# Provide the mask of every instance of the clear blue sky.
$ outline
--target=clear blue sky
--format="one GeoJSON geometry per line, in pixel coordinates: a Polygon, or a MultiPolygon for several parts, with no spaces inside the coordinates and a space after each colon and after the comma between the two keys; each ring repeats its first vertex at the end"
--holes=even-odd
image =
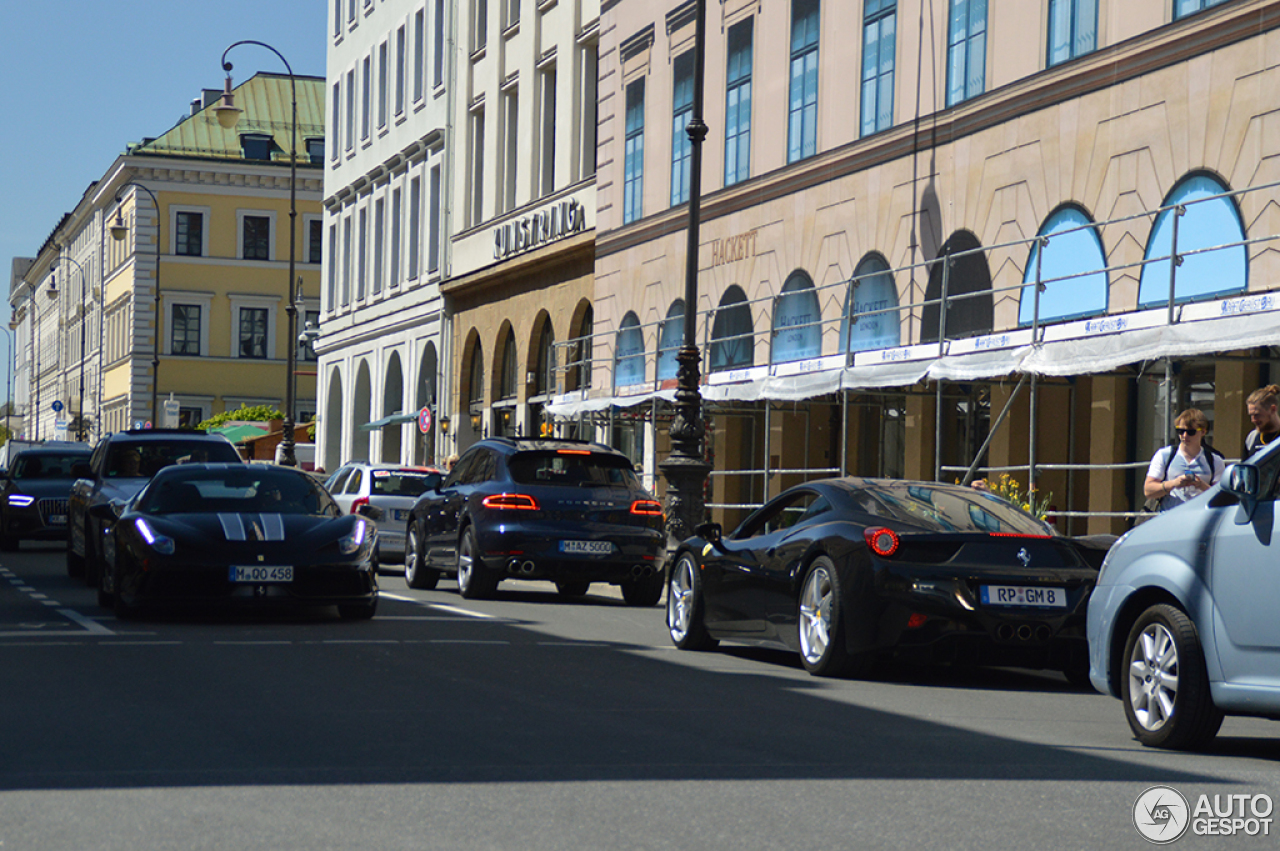
{"type": "MultiPolygon", "coordinates": [[[[12,257],[34,257],[63,214],[73,209],[89,184],[102,176],[129,142],[159,135],[178,123],[202,88],[222,88],[224,76],[219,64],[222,52],[235,41],[250,39],[266,42],[283,54],[298,75],[324,76],[328,0],[220,0],[210,3],[193,0],[135,0],[126,4],[101,0],[40,0],[7,3],[0,43],[0,183],[5,199],[0,206],[0,255],[5,289],[0,311],[7,329],[9,273],[12,257]]],[[[236,83],[260,71],[285,73],[277,56],[262,48],[246,44],[231,53],[236,83]]],[[[8,337],[0,333],[0,370],[8,372],[8,337]]]]}

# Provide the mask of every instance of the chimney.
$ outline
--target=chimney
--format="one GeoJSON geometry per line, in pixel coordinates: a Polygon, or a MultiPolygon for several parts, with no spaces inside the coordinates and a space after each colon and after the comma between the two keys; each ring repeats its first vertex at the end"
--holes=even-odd
{"type": "Polygon", "coordinates": [[[203,107],[201,98],[196,98],[191,101],[190,106],[190,115],[193,116],[197,115],[203,107]]]}
{"type": "Polygon", "coordinates": [[[201,93],[202,110],[218,102],[224,92],[217,88],[204,88],[201,93]]]}

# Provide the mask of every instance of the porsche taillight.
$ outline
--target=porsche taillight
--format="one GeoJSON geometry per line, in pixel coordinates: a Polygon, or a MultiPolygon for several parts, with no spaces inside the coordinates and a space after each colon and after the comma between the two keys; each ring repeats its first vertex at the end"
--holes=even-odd
{"type": "Polygon", "coordinates": [[[643,499],[633,501],[629,512],[634,515],[653,516],[663,516],[663,510],[661,504],[655,500],[643,499]]]}
{"type": "Polygon", "coordinates": [[[482,506],[487,509],[504,510],[539,510],[540,506],[534,496],[523,494],[509,494],[505,493],[486,497],[482,501],[482,506]]]}
{"type": "Polygon", "coordinates": [[[864,529],[864,538],[867,544],[873,552],[882,557],[890,557],[896,553],[900,544],[899,536],[891,529],[879,527],[864,529]]]}

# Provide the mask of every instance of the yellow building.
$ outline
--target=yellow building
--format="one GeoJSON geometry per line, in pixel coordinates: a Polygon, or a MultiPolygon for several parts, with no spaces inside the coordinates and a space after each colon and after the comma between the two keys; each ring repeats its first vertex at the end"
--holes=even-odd
{"type": "MultiPolygon", "coordinates": [[[[221,128],[214,113],[220,91],[204,89],[185,119],[161,136],[130,145],[55,228],[26,273],[12,281],[10,298],[19,332],[17,374],[29,382],[34,421],[27,426],[33,436],[95,439],[104,434],[145,424],[193,426],[212,415],[244,405],[283,406],[286,394],[289,309],[291,105],[294,91],[297,99],[294,303],[298,326],[318,320],[322,233],[321,200],[324,154],[324,80],[260,73],[235,89],[235,101],[245,111],[234,129],[221,128]],[[177,402],[177,420],[165,415],[165,401],[177,402]]],[[[315,379],[311,353],[299,352],[294,417],[302,423],[315,417],[315,379]]]]}

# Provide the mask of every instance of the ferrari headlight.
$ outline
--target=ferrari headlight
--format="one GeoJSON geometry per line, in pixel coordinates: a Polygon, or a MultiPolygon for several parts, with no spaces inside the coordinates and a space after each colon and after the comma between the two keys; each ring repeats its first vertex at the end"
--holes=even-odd
{"type": "Polygon", "coordinates": [[[28,507],[35,501],[35,497],[19,494],[10,494],[8,498],[8,504],[13,507],[23,508],[28,507]]]}
{"type": "Polygon", "coordinates": [[[344,555],[351,555],[357,552],[364,543],[368,535],[368,524],[362,521],[356,523],[351,532],[345,536],[339,539],[338,544],[339,551],[344,555]]]}
{"type": "Polygon", "coordinates": [[[172,555],[175,550],[175,543],[173,539],[156,532],[144,518],[136,518],[135,527],[147,545],[157,553],[163,555],[172,555]]]}

